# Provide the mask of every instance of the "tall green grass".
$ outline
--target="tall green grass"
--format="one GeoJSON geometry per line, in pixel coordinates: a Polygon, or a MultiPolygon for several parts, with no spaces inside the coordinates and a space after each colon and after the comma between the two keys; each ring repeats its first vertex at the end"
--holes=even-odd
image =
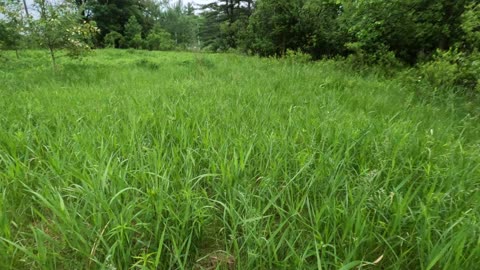
{"type": "Polygon", "coordinates": [[[477,269],[480,255],[480,127],[477,108],[468,101],[453,97],[424,99],[395,79],[388,80],[374,74],[352,74],[333,62],[303,64],[271,59],[248,58],[239,56],[102,50],[79,62],[63,59],[57,71],[52,71],[44,52],[24,52],[21,59],[0,62],[0,269],[425,269],[477,269]]]}

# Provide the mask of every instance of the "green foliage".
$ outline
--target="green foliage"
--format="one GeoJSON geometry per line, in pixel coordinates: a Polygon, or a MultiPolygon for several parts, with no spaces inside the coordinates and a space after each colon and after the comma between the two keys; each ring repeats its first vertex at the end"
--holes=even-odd
{"type": "MultiPolygon", "coordinates": [[[[80,5],[85,2],[86,8],[89,12],[83,15],[85,20],[92,20],[96,22],[100,31],[100,40],[104,41],[104,37],[110,32],[115,31],[128,39],[131,39],[135,36],[136,32],[132,34],[128,38],[124,27],[133,15],[141,25],[145,33],[152,27],[154,19],[158,16],[160,6],[153,1],[123,0],[107,1],[109,0],[84,0],[86,1],[77,0],[76,2],[80,5]]],[[[125,47],[129,45],[126,43],[125,47]]]]}
{"type": "Polygon", "coordinates": [[[143,42],[141,34],[142,32],[142,27],[137,20],[135,16],[131,16],[128,21],[125,25],[125,38],[127,43],[129,47],[136,48],[138,49],[142,47],[143,42]]]}
{"type": "Polygon", "coordinates": [[[252,36],[251,49],[261,55],[284,55],[288,49],[297,50],[305,39],[302,31],[302,27],[300,23],[300,12],[304,1],[274,0],[264,0],[259,2],[255,11],[250,20],[250,32],[252,36]]]}
{"type": "Polygon", "coordinates": [[[339,15],[343,12],[343,7],[338,1],[326,0],[306,0],[302,8],[300,15],[301,23],[305,29],[305,43],[301,47],[312,55],[316,59],[338,55],[342,55],[347,54],[344,45],[348,39],[348,33],[345,25],[342,25],[339,15]]]}
{"type": "Polygon", "coordinates": [[[299,64],[297,63],[304,64],[309,62],[312,60],[312,56],[309,54],[305,53],[300,50],[295,51],[293,50],[288,49],[286,52],[286,54],[284,56],[284,61],[285,59],[288,63],[295,64],[299,64]]]}
{"type": "Polygon", "coordinates": [[[149,47],[143,42],[141,42],[135,37],[140,33],[143,38],[147,38],[148,34],[153,31],[158,25],[171,34],[176,46],[185,49],[198,46],[198,34],[199,18],[194,12],[194,6],[190,3],[184,5],[183,1],[153,1],[149,0],[145,1],[131,0],[110,1],[98,0],[87,0],[86,4],[92,15],[85,15],[86,19],[91,19],[97,22],[98,26],[101,30],[101,35],[106,45],[105,36],[114,31],[119,33],[126,38],[126,42],[120,47],[129,48],[149,47]],[[135,39],[134,43],[130,43],[135,39]],[[140,47],[139,43],[143,43],[140,47]]]}
{"type": "MultiPolygon", "coordinates": [[[[345,70],[334,61],[289,65],[283,59],[247,57],[237,55],[115,50],[98,50],[81,62],[61,57],[62,66],[53,75],[46,55],[40,51],[25,51],[20,60],[0,64],[0,269],[249,269],[477,269],[480,250],[480,203],[479,190],[480,139],[479,106],[470,99],[444,95],[435,102],[416,96],[413,90],[397,80],[389,80],[367,72],[363,75],[345,70]]],[[[433,88],[425,85],[424,92],[433,88]]]]}
{"type": "Polygon", "coordinates": [[[0,38],[1,36],[0,43],[0,48],[4,49],[2,48],[9,47],[4,44],[6,43],[4,39],[9,35],[9,32],[7,26],[1,20],[0,23],[0,38]]]}
{"type": "Polygon", "coordinates": [[[364,62],[370,64],[380,64],[384,66],[397,65],[395,58],[409,64],[415,64],[421,56],[433,54],[437,48],[447,50],[465,39],[467,34],[471,36],[468,40],[475,40],[476,30],[478,21],[476,2],[472,0],[449,1],[399,0],[386,1],[382,0],[364,1],[299,0],[295,1],[288,1],[258,0],[255,10],[249,21],[247,34],[243,43],[247,45],[247,50],[260,55],[283,55],[287,49],[300,50],[310,53],[315,59],[330,56],[353,54],[356,62],[364,62]],[[462,23],[465,34],[460,30],[462,23]]]}
{"type": "Polygon", "coordinates": [[[89,52],[91,48],[93,38],[98,30],[93,22],[81,21],[81,13],[72,3],[66,2],[59,4],[55,4],[46,0],[38,0],[35,3],[41,16],[36,20],[32,20],[30,24],[34,34],[40,45],[50,51],[52,62],[54,66],[56,61],[55,53],[57,50],[66,49],[69,56],[74,57],[79,57],[89,52]]]}
{"type": "Polygon", "coordinates": [[[105,46],[111,48],[118,48],[123,47],[123,46],[125,43],[125,38],[119,33],[115,31],[113,31],[104,36],[106,37],[104,38],[105,42],[105,46]]]}
{"type": "Polygon", "coordinates": [[[476,3],[472,3],[466,7],[466,11],[462,16],[462,29],[465,33],[465,38],[467,45],[472,49],[480,50],[480,4],[476,3]]]}
{"type": "Polygon", "coordinates": [[[151,31],[158,31],[154,29],[159,27],[166,31],[170,34],[175,46],[183,48],[189,48],[198,46],[198,42],[197,38],[198,34],[198,27],[199,21],[197,16],[193,12],[193,7],[191,4],[184,6],[182,1],[174,1],[173,5],[168,5],[160,15],[156,24],[151,31]]]}
{"type": "Polygon", "coordinates": [[[230,49],[239,49],[245,51],[249,49],[249,41],[246,30],[248,25],[248,20],[254,9],[254,0],[224,0],[222,1],[215,1],[202,6],[202,18],[203,18],[199,33],[203,49],[208,48],[209,51],[227,51],[230,49]]]}
{"type": "Polygon", "coordinates": [[[393,72],[397,71],[398,69],[402,67],[402,64],[392,51],[388,50],[388,48],[384,46],[379,45],[375,51],[371,52],[365,51],[362,43],[358,42],[354,42],[350,43],[346,43],[344,46],[352,52],[347,58],[348,63],[352,64],[352,68],[359,69],[365,68],[369,66],[378,66],[385,69],[386,71],[393,72]]]}
{"type": "Polygon", "coordinates": [[[148,49],[151,50],[163,50],[161,51],[172,50],[174,47],[174,42],[172,38],[170,33],[159,27],[157,27],[152,30],[147,37],[146,41],[148,49]]]}
{"type": "Polygon", "coordinates": [[[143,49],[145,44],[145,42],[142,38],[141,34],[136,34],[130,42],[130,47],[132,47],[136,49],[143,49]]]}
{"type": "Polygon", "coordinates": [[[453,49],[448,51],[437,51],[432,61],[425,62],[418,65],[418,69],[422,80],[424,80],[434,87],[441,89],[449,89],[457,87],[464,87],[460,90],[468,89],[472,94],[472,90],[476,90],[478,93],[480,80],[480,53],[476,52],[469,54],[463,53],[453,49]]]}
{"type": "Polygon", "coordinates": [[[367,54],[372,54],[385,49],[393,52],[400,59],[411,64],[416,62],[419,53],[432,53],[438,48],[447,50],[461,39],[461,31],[459,31],[464,5],[469,2],[474,2],[469,0],[453,1],[446,0],[438,1],[408,0],[409,1],[400,0],[386,1],[377,0],[373,1],[344,1],[344,11],[340,17],[341,21],[348,29],[352,42],[358,43],[361,49],[367,54]]]}
{"type": "Polygon", "coordinates": [[[67,52],[67,55],[74,58],[82,57],[90,52],[93,46],[93,40],[95,36],[98,32],[98,28],[96,27],[94,22],[88,22],[84,21],[83,23],[73,23],[71,28],[66,30],[67,34],[66,41],[63,47],[67,52]]]}
{"type": "MultiPolygon", "coordinates": [[[[21,15],[21,11],[22,7],[20,3],[16,1],[10,0],[3,0],[0,5],[0,49],[9,50],[15,50],[17,51],[24,46],[23,42],[24,43],[26,31],[26,25],[21,15]]],[[[17,55],[18,58],[18,52],[17,55]]]]}

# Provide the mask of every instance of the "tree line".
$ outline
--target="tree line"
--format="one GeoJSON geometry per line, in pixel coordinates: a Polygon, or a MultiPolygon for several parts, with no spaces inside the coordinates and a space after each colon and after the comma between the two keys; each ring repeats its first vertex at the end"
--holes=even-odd
{"type": "Polygon", "coordinates": [[[304,54],[314,59],[329,57],[348,57],[360,64],[410,65],[438,62],[446,70],[451,69],[464,75],[451,79],[464,84],[478,84],[478,76],[471,75],[479,70],[475,68],[479,60],[478,51],[480,44],[480,3],[475,0],[220,0],[201,5],[167,0],[66,0],[58,2],[51,0],[35,0],[34,5],[28,8],[24,0],[0,0],[0,45],[5,49],[17,49],[34,44],[48,48],[53,53],[55,49],[65,47],[77,54],[87,47],[107,47],[158,50],[185,49],[200,49],[217,52],[234,51],[263,56],[283,56],[287,54],[304,54]]]}

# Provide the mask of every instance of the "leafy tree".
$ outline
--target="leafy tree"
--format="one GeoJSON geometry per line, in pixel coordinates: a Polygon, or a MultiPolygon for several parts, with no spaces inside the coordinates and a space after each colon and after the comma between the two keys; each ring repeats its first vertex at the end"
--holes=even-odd
{"type": "Polygon", "coordinates": [[[141,35],[142,31],[142,27],[140,24],[137,20],[135,16],[131,16],[125,25],[125,38],[127,43],[130,47],[137,48],[141,48],[142,43],[142,39],[141,35]]]}
{"type": "Polygon", "coordinates": [[[22,6],[20,2],[13,0],[3,0],[0,5],[0,48],[5,49],[15,50],[17,58],[19,57],[18,50],[22,47],[24,38],[25,30],[25,24],[21,14],[22,6]]]}
{"type": "Polygon", "coordinates": [[[303,25],[303,30],[305,43],[301,46],[304,51],[309,53],[316,59],[326,56],[343,55],[347,52],[344,46],[348,39],[347,28],[339,21],[339,16],[342,12],[342,5],[334,1],[328,0],[307,0],[304,4],[300,12],[300,24],[303,25]]]}
{"type": "Polygon", "coordinates": [[[94,24],[85,22],[81,20],[81,14],[74,4],[69,2],[64,2],[57,5],[47,0],[36,0],[35,4],[40,15],[39,19],[31,22],[40,45],[48,49],[51,57],[53,67],[56,68],[56,51],[60,49],[66,49],[70,57],[77,57],[90,50],[89,43],[97,29],[94,24]]]}
{"type": "Polygon", "coordinates": [[[249,31],[251,35],[251,49],[261,55],[284,55],[288,48],[295,51],[308,41],[306,39],[305,27],[301,23],[301,16],[304,0],[263,0],[258,2],[256,10],[250,19],[249,31]]]}
{"type": "Polygon", "coordinates": [[[480,4],[476,3],[471,3],[466,5],[464,13],[461,17],[462,21],[461,26],[464,35],[463,39],[459,40],[448,50],[437,50],[430,61],[417,64],[418,71],[424,79],[432,86],[438,89],[461,86],[463,91],[460,92],[472,93],[473,92],[480,93],[480,57],[480,4]]]}
{"type": "Polygon", "coordinates": [[[164,9],[161,13],[156,23],[162,26],[161,27],[171,34],[176,46],[183,47],[190,47],[196,45],[197,41],[198,29],[198,17],[194,13],[194,7],[190,4],[185,6],[181,0],[177,0],[172,4],[168,4],[164,5],[164,9]]]}
{"type": "Polygon", "coordinates": [[[461,15],[466,4],[474,1],[468,0],[460,0],[456,1],[448,0],[431,1],[423,0],[393,0],[389,1],[379,0],[358,1],[351,0],[342,2],[341,23],[348,29],[350,41],[347,45],[351,49],[369,55],[373,55],[380,51],[391,51],[399,58],[410,63],[415,63],[419,55],[434,53],[437,48],[447,50],[462,38],[461,23],[461,15]]]}
{"type": "Polygon", "coordinates": [[[174,42],[170,33],[165,30],[159,26],[156,26],[149,34],[147,37],[146,42],[149,50],[170,50],[174,48],[174,42]]]}
{"type": "Polygon", "coordinates": [[[202,10],[203,10],[201,19],[202,23],[199,30],[200,39],[201,39],[203,47],[207,47],[213,50],[218,50],[216,49],[227,47],[221,43],[223,43],[219,34],[220,30],[220,26],[222,19],[218,8],[216,3],[214,2],[207,5],[202,6],[202,10]]]}
{"type": "Polygon", "coordinates": [[[146,37],[156,24],[160,24],[166,31],[170,33],[175,40],[176,46],[188,47],[197,45],[198,27],[198,17],[194,12],[194,7],[190,2],[185,6],[181,0],[172,1],[166,0],[117,0],[113,1],[109,0],[75,0],[76,5],[79,7],[85,6],[82,16],[85,21],[95,21],[100,29],[100,41],[97,45],[102,45],[111,46],[110,40],[105,40],[106,35],[114,31],[125,37],[126,42],[121,45],[117,44],[117,46],[124,47],[138,47],[143,43],[136,34],[128,33],[132,31],[126,29],[129,21],[133,16],[141,27],[141,37],[146,37]]]}
{"type": "Polygon", "coordinates": [[[248,40],[247,45],[250,50],[261,55],[284,55],[287,50],[291,50],[296,51],[300,50],[309,53],[316,58],[319,58],[326,55],[330,56],[345,53],[344,44],[347,40],[347,28],[340,23],[339,16],[342,12],[342,5],[334,1],[328,0],[297,0],[293,1],[283,0],[279,1],[267,0],[258,0],[255,10],[249,21],[247,38],[248,40]]]}
{"type": "MultiPolygon", "coordinates": [[[[209,5],[209,13],[213,19],[206,17],[206,22],[211,28],[212,36],[217,44],[246,44],[249,50],[260,55],[283,55],[288,49],[296,51],[301,50],[309,53],[316,58],[327,56],[353,54],[359,56],[367,63],[378,63],[388,59],[398,59],[411,64],[418,62],[418,57],[432,55],[438,48],[446,50],[465,39],[466,32],[473,33],[478,21],[475,17],[475,8],[471,8],[463,16],[466,6],[479,4],[472,0],[442,0],[436,1],[422,0],[294,0],[257,0],[253,14],[248,22],[248,35],[232,35],[231,24],[215,26],[214,20],[225,19],[227,11],[222,11],[224,1],[218,1],[209,5]]],[[[472,39],[470,34],[470,44],[472,39]]]]}
{"type": "Polygon", "coordinates": [[[223,0],[214,2],[201,6],[202,12],[203,22],[200,28],[200,36],[204,47],[208,47],[214,50],[220,50],[224,51],[230,48],[239,48],[244,49],[246,48],[245,44],[248,43],[246,30],[248,25],[248,19],[252,14],[255,4],[254,0],[223,0]]]}
{"type": "MultiPolygon", "coordinates": [[[[153,0],[146,0],[142,1],[136,0],[85,0],[86,11],[83,15],[85,20],[88,21],[92,20],[96,22],[98,27],[100,30],[100,40],[103,40],[108,33],[115,31],[126,37],[124,27],[133,15],[141,25],[147,30],[153,25],[152,17],[157,5],[153,0]]],[[[77,6],[82,5],[83,0],[77,0],[77,6]]],[[[133,38],[135,34],[130,37],[133,38]]]]}

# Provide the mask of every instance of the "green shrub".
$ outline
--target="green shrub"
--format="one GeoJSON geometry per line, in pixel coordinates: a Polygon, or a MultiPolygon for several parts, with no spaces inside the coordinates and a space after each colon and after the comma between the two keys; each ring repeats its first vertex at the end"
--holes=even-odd
{"type": "Polygon", "coordinates": [[[395,53],[391,51],[385,46],[379,46],[378,50],[374,53],[369,53],[363,49],[363,44],[359,42],[353,42],[348,44],[347,42],[346,47],[353,52],[347,59],[352,66],[356,68],[363,68],[366,66],[379,66],[388,69],[395,70],[402,67],[402,63],[396,58],[395,53]]]}
{"type": "Polygon", "coordinates": [[[106,47],[111,48],[117,48],[122,47],[122,46],[125,42],[124,37],[119,33],[115,31],[112,31],[107,34],[104,39],[105,45],[106,47]]]}
{"type": "Polygon", "coordinates": [[[418,72],[421,80],[425,81],[432,86],[439,89],[454,88],[462,88],[468,90],[479,90],[480,72],[480,54],[476,50],[473,53],[467,54],[454,49],[447,51],[437,51],[432,60],[418,65],[418,72]]]}
{"type": "Polygon", "coordinates": [[[284,59],[289,63],[307,63],[311,61],[312,60],[312,56],[309,54],[302,52],[299,48],[297,51],[293,50],[287,49],[286,54],[285,52],[284,59]]]}
{"type": "Polygon", "coordinates": [[[480,49],[480,4],[476,4],[472,3],[466,7],[466,11],[462,14],[462,22],[461,26],[463,31],[465,34],[465,39],[467,46],[473,48],[480,49]]]}
{"type": "Polygon", "coordinates": [[[147,37],[146,41],[147,47],[150,50],[161,50],[163,51],[168,50],[172,50],[174,47],[174,42],[172,38],[170,33],[169,33],[163,29],[159,28],[157,28],[151,31],[147,37]]]}
{"type": "Polygon", "coordinates": [[[130,46],[136,49],[141,49],[143,48],[145,43],[141,36],[141,34],[136,34],[130,42],[130,46]]]}

